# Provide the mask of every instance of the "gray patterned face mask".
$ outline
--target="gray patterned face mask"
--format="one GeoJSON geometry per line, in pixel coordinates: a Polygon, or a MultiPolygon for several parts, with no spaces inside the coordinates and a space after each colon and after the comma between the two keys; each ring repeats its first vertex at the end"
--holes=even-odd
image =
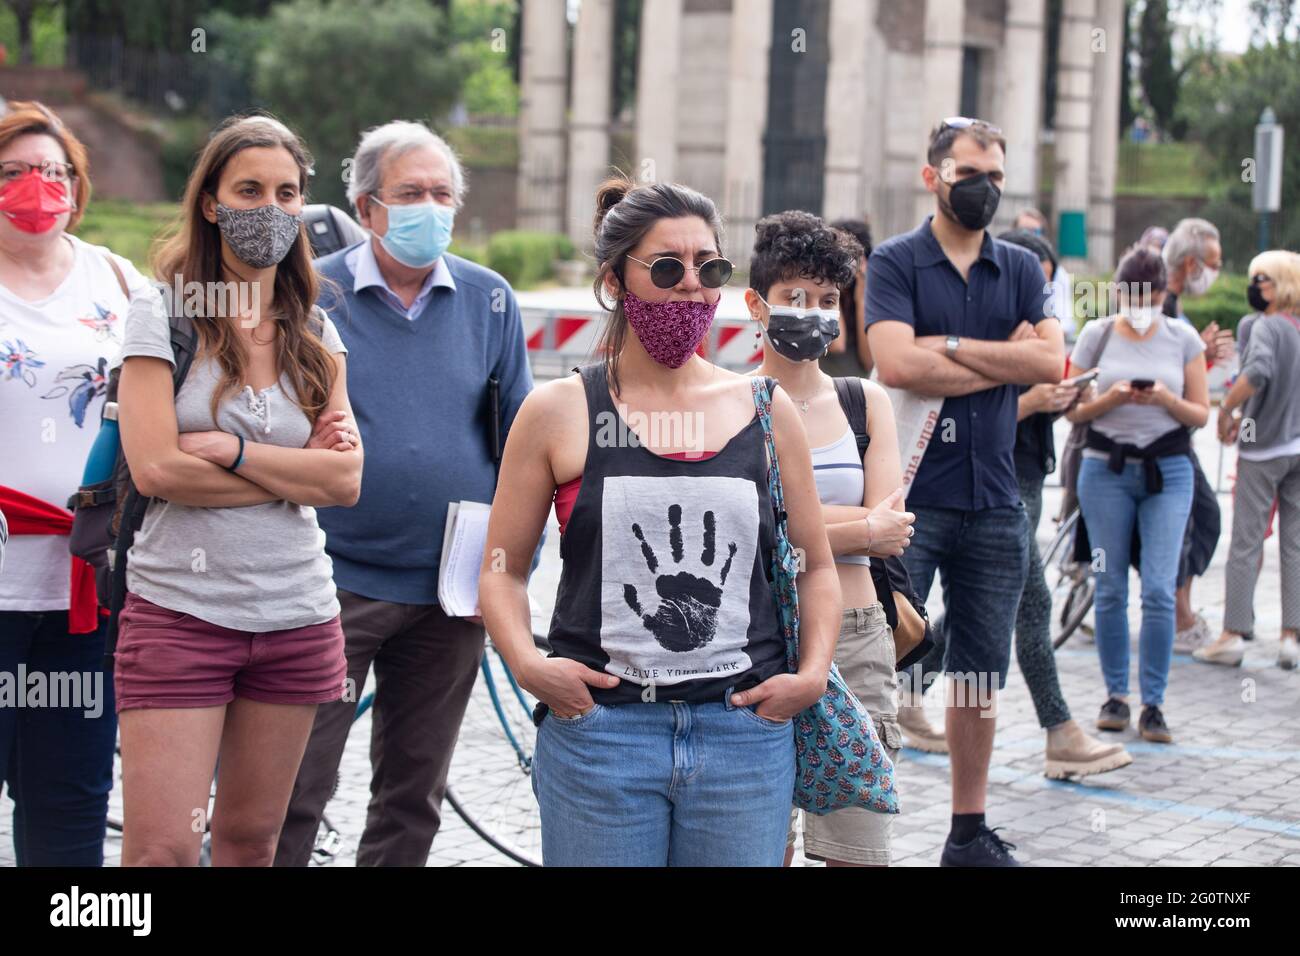
{"type": "Polygon", "coordinates": [[[276,265],[285,257],[300,233],[302,217],[289,214],[273,203],[250,209],[234,209],[218,203],[216,211],[218,228],[234,255],[249,266],[261,269],[276,265]]]}

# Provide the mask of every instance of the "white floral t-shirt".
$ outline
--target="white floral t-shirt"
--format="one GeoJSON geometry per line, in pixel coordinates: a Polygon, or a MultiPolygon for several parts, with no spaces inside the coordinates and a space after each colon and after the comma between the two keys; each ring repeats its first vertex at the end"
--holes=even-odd
{"type": "MultiPolygon", "coordinates": [[[[108,371],[121,346],[128,302],[108,261],[108,250],[67,235],[75,251],[73,268],[52,295],[30,303],[0,285],[0,483],[62,508],[79,485],[89,451],[98,432],[108,371]]],[[[70,556],[66,536],[15,535],[9,540],[4,570],[0,577],[0,610],[66,610],[70,603],[70,556]]],[[[114,255],[133,296],[149,288],[149,281],[125,258],[114,255]]]]}

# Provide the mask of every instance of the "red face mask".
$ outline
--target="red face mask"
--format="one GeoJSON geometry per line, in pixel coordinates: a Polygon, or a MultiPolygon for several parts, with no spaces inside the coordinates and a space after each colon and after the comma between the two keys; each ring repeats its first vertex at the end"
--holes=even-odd
{"type": "Polygon", "coordinates": [[[67,194],[67,184],[47,179],[38,170],[33,170],[0,188],[0,211],[17,229],[34,234],[43,233],[53,228],[59,217],[73,208],[67,194]]]}

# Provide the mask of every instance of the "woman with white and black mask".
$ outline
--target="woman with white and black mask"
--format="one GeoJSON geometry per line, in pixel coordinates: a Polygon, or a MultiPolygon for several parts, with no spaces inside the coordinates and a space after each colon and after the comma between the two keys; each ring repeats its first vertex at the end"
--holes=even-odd
{"type": "MultiPolygon", "coordinates": [[[[878,384],[855,375],[833,380],[817,364],[840,334],[841,289],[851,281],[861,261],[861,247],[854,238],[805,211],[786,211],[758,221],[745,303],[761,331],[763,363],[750,374],[776,378],[795,401],[811,449],[814,477],[842,594],[839,637],[834,655],[841,674],[875,721],[878,735],[894,760],[903,742],[897,720],[896,650],[894,638],[871,573],[871,556],[898,556],[910,544],[913,518],[902,502],[902,479],[893,409],[885,390],[878,384]],[[859,390],[866,414],[867,448],[861,450],[838,393],[837,385],[859,390]]],[[[824,816],[803,813],[804,854],[833,866],[888,866],[891,860],[891,817],[855,807],[824,816]]],[[[792,856],[796,819],[792,819],[787,860],[792,856]]]]}

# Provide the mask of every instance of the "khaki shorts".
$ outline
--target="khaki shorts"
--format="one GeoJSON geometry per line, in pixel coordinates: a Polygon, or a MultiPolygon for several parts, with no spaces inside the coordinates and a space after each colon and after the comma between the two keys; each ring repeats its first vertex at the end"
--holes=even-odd
{"type": "MultiPolygon", "coordinates": [[[[847,608],[843,612],[835,660],[845,681],[873,717],[877,732],[891,759],[897,761],[902,738],[897,719],[895,656],[894,640],[880,602],[864,608],[847,608]]],[[[876,813],[859,807],[849,807],[824,815],[803,814],[804,854],[811,859],[836,861],[876,866],[890,865],[893,815],[876,813]]],[[[800,811],[792,810],[786,845],[793,846],[800,811]]]]}

